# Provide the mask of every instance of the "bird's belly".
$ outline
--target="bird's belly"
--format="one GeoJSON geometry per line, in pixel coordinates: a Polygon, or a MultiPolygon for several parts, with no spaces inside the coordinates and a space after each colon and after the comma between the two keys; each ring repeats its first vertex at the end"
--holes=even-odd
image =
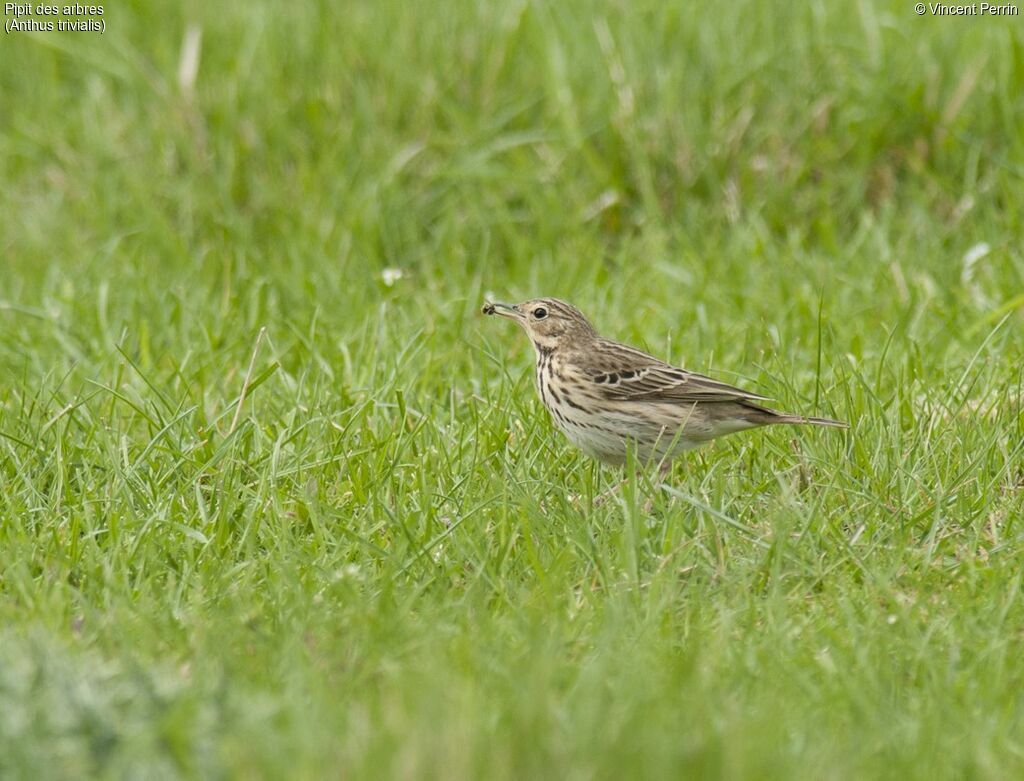
{"type": "Polygon", "coordinates": [[[571,421],[559,421],[556,417],[556,424],[571,442],[588,455],[603,462],[615,465],[619,465],[625,462],[628,445],[628,437],[623,434],[610,429],[589,424],[582,424],[571,421]]]}
{"type": "Polygon", "coordinates": [[[555,424],[571,442],[592,457],[609,464],[618,465],[625,463],[629,447],[635,447],[637,457],[642,461],[672,457],[682,451],[698,447],[708,439],[676,417],[659,421],[657,416],[639,415],[628,409],[621,411],[597,409],[586,412],[567,405],[551,408],[555,424]]]}

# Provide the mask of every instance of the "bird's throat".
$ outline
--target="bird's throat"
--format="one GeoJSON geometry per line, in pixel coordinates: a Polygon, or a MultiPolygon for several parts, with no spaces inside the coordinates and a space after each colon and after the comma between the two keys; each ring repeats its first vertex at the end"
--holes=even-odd
{"type": "Polygon", "coordinates": [[[549,359],[555,351],[555,347],[543,344],[534,340],[533,344],[537,353],[538,359],[549,359]]]}

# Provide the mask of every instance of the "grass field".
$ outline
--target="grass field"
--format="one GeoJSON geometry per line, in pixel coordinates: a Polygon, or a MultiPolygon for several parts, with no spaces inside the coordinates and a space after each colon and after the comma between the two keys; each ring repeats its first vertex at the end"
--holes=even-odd
{"type": "Polygon", "coordinates": [[[1024,133],[1024,20],[917,16],[911,2],[668,4],[661,2],[223,3],[124,2],[105,6],[106,33],[13,33],[0,40],[0,770],[3,778],[920,778],[1011,778],[1024,776],[1024,133]],[[850,420],[851,431],[781,428],[730,437],[678,462],[664,490],[641,475],[597,509],[589,501],[619,478],[575,452],[550,423],[532,387],[532,352],[519,330],[478,315],[484,296],[515,300],[543,294],[571,299],[608,335],[775,398],[779,407],[850,420]]]}

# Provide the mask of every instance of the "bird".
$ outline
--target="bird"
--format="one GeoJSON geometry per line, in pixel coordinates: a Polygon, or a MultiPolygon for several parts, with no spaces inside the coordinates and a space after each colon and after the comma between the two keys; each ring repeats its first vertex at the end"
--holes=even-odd
{"type": "Polygon", "coordinates": [[[511,319],[524,329],[533,344],[536,358],[535,377],[539,396],[556,425],[575,446],[598,461],[613,466],[623,466],[632,447],[641,463],[657,462],[662,476],[666,475],[674,458],[724,435],[775,424],[804,424],[847,429],[850,424],[837,420],[786,413],[761,405],[769,398],[675,366],[635,348],[601,336],[577,307],[557,298],[536,298],[517,304],[484,302],[482,313],[511,319]]]}

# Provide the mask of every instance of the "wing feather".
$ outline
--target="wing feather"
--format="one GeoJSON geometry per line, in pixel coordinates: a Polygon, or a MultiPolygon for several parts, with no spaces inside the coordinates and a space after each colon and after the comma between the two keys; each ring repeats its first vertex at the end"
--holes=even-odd
{"type": "Polygon", "coordinates": [[[703,375],[675,367],[638,350],[616,343],[606,342],[600,346],[607,348],[599,351],[607,359],[590,361],[587,372],[595,390],[605,399],[616,400],[690,402],[749,401],[768,400],[768,397],[753,393],[703,375]]]}

